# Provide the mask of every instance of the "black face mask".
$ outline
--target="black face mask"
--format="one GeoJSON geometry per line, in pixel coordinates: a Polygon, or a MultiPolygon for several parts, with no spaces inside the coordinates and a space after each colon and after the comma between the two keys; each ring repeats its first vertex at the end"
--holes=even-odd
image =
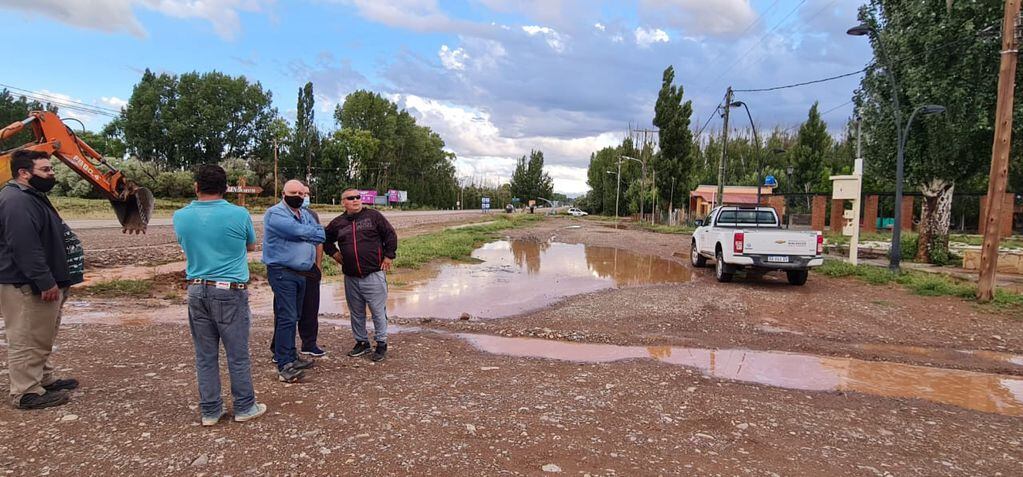
{"type": "Polygon", "coordinates": [[[303,196],[284,196],[284,200],[287,205],[292,208],[297,209],[301,207],[303,203],[303,196]]]}
{"type": "Polygon", "coordinates": [[[46,178],[33,174],[29,180],[29,185],[38,191],[42,193],[47,193],[55,186],[56,182],[56,177],[46,178]]]}

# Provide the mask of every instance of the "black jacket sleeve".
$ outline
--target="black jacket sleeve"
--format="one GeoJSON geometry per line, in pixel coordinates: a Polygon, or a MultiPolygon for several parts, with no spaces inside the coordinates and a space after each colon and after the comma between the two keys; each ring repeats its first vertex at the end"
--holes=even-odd
{"type": "Polygon", "coordinates": [[[336,245],[338,238],[338,230],[339,226],[338,223],[341,217],[337,217],[330,222],[325,228],[325,241],[323,245],[324,249],[324,254],[329,257],[331,257],[339,251],[336,245]]]}
{"type": "Polygon", "coordinates": [[[3,208],[5,212],[0,217],[0,228],[3,232],[5,241],[9,245],[14,263],[39,291],[49,290],[57,284],[49,267],[47,260],[46,251],[40,237],[43,225],[38,214],[31,212],[39,207],[26,200],[18,200],[15,206],[3,208]]]}
{"type": "Polygon", "coordinates": [[[396,258],[396,252],[398,244],[398,240],[397,235],[392,226],[382,214],[378,214],[377,219],[377,231],[381,238],[384,257],[391,259],[396,258]]]}

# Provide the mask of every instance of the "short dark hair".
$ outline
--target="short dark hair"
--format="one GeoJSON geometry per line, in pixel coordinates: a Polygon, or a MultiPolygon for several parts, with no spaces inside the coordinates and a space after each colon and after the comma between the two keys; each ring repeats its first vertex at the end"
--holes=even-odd
{"type": "Polygon", "coordinates": [[[36,160],[49,159],[50,154],[42,151],[26,150],[15,150],[11,155],[10,167],[11,169],[12,178],[17,178],[19,170],[26,169],[31,172],[34,168],[34,163],[36,160]]]}
{"type": "Polygon", "coordinates": [[[212,195],[223,195],[227,189],[227,175],[225,170],[220,166],[213,164],[202,164],[197,167],[194,175],[198,190],[200,193],[212,195]]]}

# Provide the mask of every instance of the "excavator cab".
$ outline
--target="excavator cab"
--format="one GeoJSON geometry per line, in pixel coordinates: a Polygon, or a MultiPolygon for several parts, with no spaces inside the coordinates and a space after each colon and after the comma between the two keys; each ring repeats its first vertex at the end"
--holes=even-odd
{"type": "Polygon", "coordinates": [[[132,234],[145,233],[155,204],[154,196],[148,189],[138,186],[104,161],[101,155],[74,134],[72,130],[64,124],[56,114],[48,111],[33,111],[27,119],[13,123],[0,131],[0,141],[8,138],[30,125],[35,137],[34,141],[13,149],[0,152],[0,182],[8,182],[11,178],[10,163],[12,153],[17,150],[33,150],[46,152],[58,159],[101,191],[110,202],[121,225],[124,233],[132,234]],[[97,162],[107,167],[108,172],[103,172],[98,168],[97,162]]]}

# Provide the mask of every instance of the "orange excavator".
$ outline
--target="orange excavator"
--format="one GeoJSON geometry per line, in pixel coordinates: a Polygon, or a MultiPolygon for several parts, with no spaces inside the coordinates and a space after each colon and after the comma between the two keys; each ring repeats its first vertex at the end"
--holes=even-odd
{"type": "Polygon", "coordinates": [[[103,157],[82,140],[54,113],[47,111],[33,111],[28,118],[11,124],[0,130],[0,142],[31,126],[35,140],[16,148],[0,152],[0,183],[9,181],[11,177],[10,164],[10,154],[17,150],[29,150],[46,152],[58,159],[101,191],[111,203],[124,233],[134,234],[145,233],[154,205],[154,197],[151,191],[137,185],[128,179],[119,171],[104,161],[103,157]],[[103,172],[96,163],[102,164],[109,171],[103,172]]]}

